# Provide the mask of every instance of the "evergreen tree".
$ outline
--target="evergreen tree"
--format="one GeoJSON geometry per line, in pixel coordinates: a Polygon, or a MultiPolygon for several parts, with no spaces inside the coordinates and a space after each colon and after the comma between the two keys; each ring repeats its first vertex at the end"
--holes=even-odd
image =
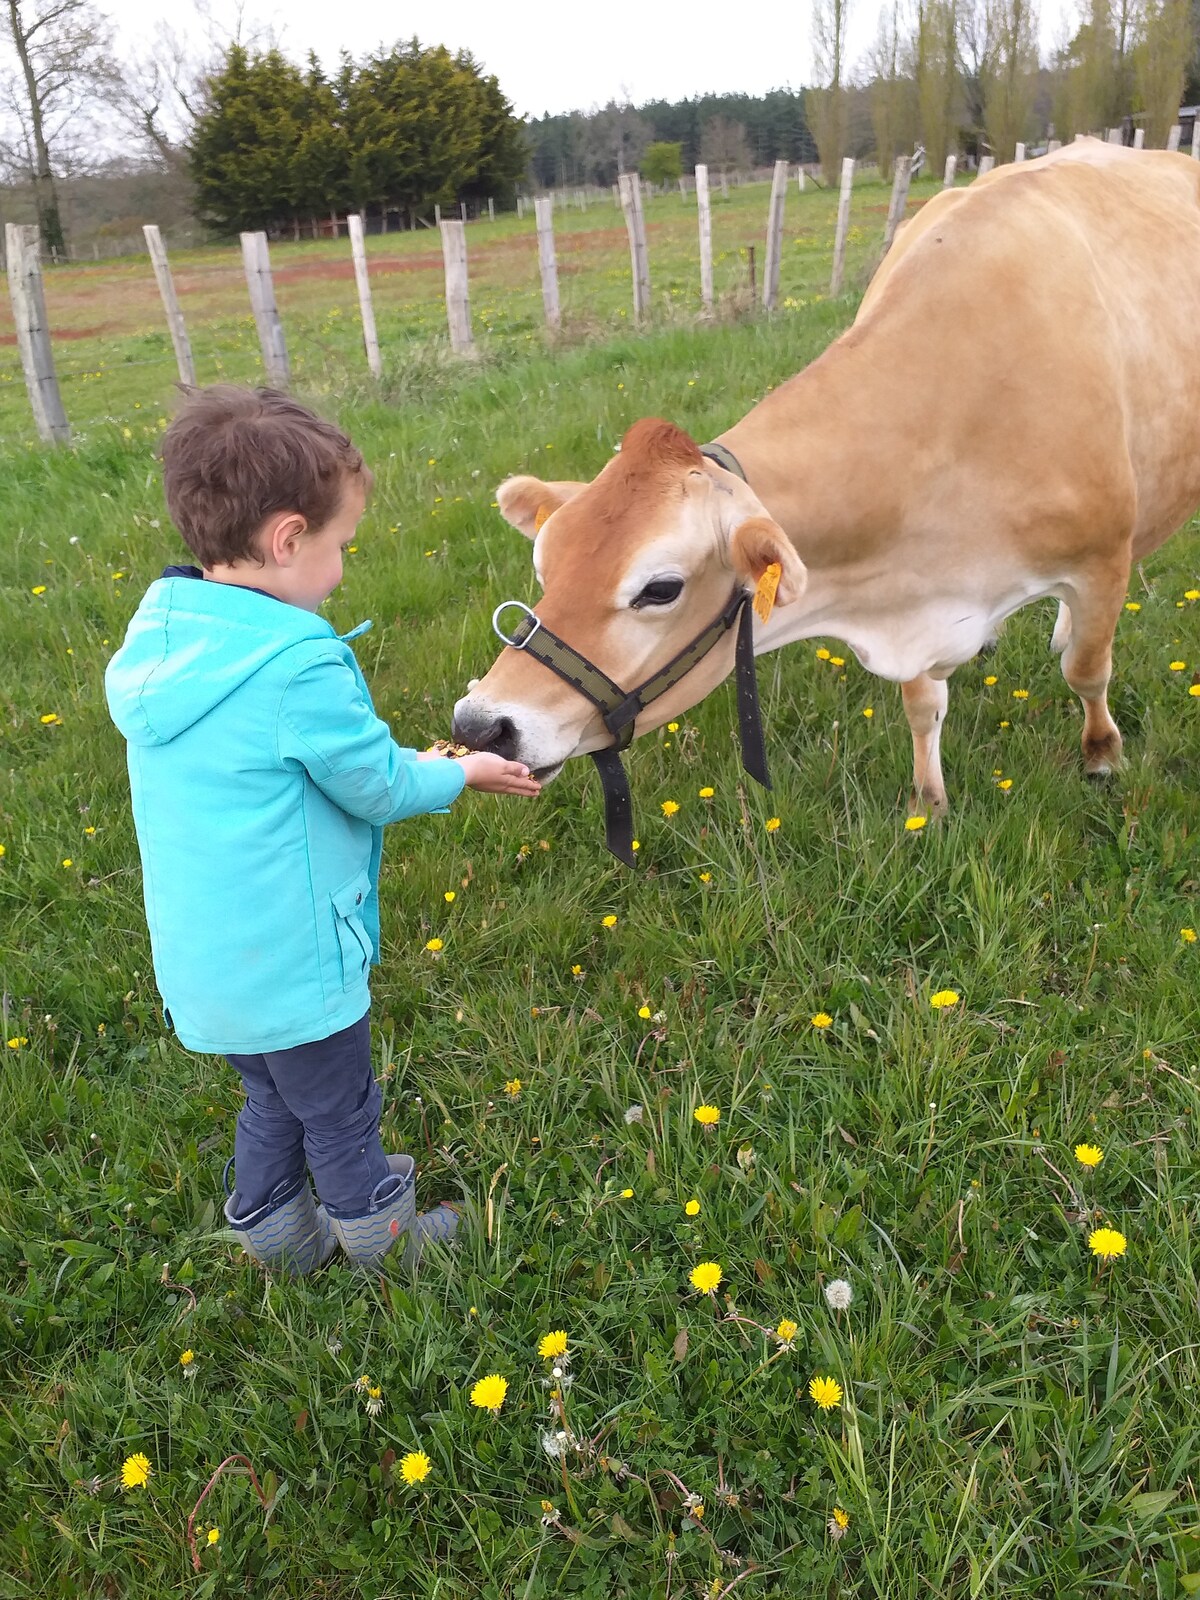
{"type": "Polygon", "coordinates": [[[294,171],[303,129],[306,89],[305,77],[275,49],[258,55],[237,44],[230,47],[222,67],[206,81],[206,105],[193,134],[190,157],[200,213],[224,231],[266,229],[295,214],[294,171]]]}

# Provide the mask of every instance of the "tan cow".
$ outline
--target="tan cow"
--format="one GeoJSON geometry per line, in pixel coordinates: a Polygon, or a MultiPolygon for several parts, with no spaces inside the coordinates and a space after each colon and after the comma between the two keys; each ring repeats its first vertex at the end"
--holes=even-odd
{"type": "MultiPolygon", "coordinates": [[[[675,655],[725,604],[735,583],[753,587],[770,562],[783,566],[776,609],[755,631],[756,654],[814,635],[842,639],[867,670],[900,684],[914,743],[913,808],[938,813],[946,803],[939,748],[950,673],[975,655],[1014,610],[1044,596],[1061,601],[1054,637],[1067,682],[1083,701],[1085,770],[1104,775],[1119,759],[1122,739],[1106,705],[1113,638],[1133,563],[1159,546],[1200,505],[1200,163],[1181,155],[1127,150],[1088,139],[1032,163],[1001,167],[966,188],[940,193],[904,228],[866,294],[854,325],[807,368],[774,391],[718,439],[739,461],[747,482],[702,456],[692,439],[668,423],[647,419],[630,428],[621,450],[589,485],[513,477],[497,491],[502,514],[533,541],[542,622],[625,688],[640,683],[675,655]]],[[[542,665],[510,647],[455,709],[456,738],[521,760],[549,779],[566,759],[612,742],[594,706],[542,665]]],[[[644,733],[694,705],[731,671],[731,634],[636,721],[644,733]]]]}

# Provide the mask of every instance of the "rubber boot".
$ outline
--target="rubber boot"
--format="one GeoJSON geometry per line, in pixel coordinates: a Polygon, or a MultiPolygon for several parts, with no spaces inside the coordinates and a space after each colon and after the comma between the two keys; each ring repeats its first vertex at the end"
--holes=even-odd
{"type": "Polygon", "coordinates": [[[226,1221],[237,1233],[243,1249],[258,1264],[295,1276],[309,1273],[325,1263],[336,1247],[337,1241],[324,1208],[317,1205],[305,1174],[298,1180],[286,1180],[279,1185],[266,1204],[246,1216],[237,1216],[241,1201],[236,1190],[228,1195],[224,1210],[226,1221]]]}
{"type": "Polygon", "coordinates": [[[401,1246],[406,1264],[415,1263],[425,1238],[450,1239],[457,1229],[458,1215],[449,1207],[441,1206],[419,1218],[416,1213],[415,1166],[412,1156],[401,1154],[388,1157],[390,1175],[378,1185],[372,1198],[373,1210],[357,1218],[330,1218],[330,1224],[345,1254],[355,1264],[372,1269],[377,1268],[392,1249],[401,1246]]]}

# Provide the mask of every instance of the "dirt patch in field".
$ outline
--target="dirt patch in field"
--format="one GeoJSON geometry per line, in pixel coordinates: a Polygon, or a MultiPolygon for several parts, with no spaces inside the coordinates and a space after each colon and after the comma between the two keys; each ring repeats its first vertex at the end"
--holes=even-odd
{"type": "MultiPolygon", "coordinates": [[[[55,341],[72,341],[95,337],[117,330],[118,324],[106,323],[101,325],[82,327],[54,326],[53,337],[55,341]]],[[[18,343],[16,331],[9,333],[0,333],[0,346],[13,346],[18,343]]]]}

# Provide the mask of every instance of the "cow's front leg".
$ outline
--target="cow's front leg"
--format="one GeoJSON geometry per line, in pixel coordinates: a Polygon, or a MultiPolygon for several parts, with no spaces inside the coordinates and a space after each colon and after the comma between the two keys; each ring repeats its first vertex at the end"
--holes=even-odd
{"type": "Polygon", "coordinates": [[[947,681],[923,674],[902,684],[903,703],[913,738],[913,786],[909,802],[910,814],[940,816],[946,812],[947,802],[940,759],[940,739],[948,701],[947,681]]]}

